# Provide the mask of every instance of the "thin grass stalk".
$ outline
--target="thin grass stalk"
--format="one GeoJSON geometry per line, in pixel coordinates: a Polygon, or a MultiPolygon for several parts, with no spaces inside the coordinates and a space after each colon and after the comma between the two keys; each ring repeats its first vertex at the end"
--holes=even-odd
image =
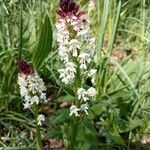
{"type": "MultiPolygon", "coordinates": [[[[121,0],[120,0],[118,4],[117,10],[116,14],[114,11],[113,16],[114,20],[113,21],[113,25],[111,27],[111,34],[109,42],[108,53],[111,57],[112,53],[113,47],[114,44],[117,31],[117,29],[119,21],[121,9],[122,3],[121,5],[121,0]]],[[[107,60],[104,62],[106,66],[104,72],[103,76],[102,74],[102,80],[101,78],[102,82],[100,82],[104,84],[102,84],[103,86],[103,93],[105,93],[107,89],[107,83],[108,75],[109,65],[106,64],[108,64],[108,60],[107,60]]],[[[111,25],[111,20],[109,19],[110,22],[109,22],[111,25]]]]}
{"type": "Polygon", "coordinates": [[[35,118],[36,118],[36,136],[37,140],[36,147],[37,145],[37,150],[44,150],[41,137],[40,126],[38,124],[38,119],[37,121],[38,115],[38,106],[36,104],[32,107],[34,107],[34,110],[33,110],[35,118]]]}
{"type": "Polygon", "coordinates": [[[97,3],[97,21],[99,26],[100,24],[100,13],[101,15],[100,11],[101,13],[100,8],[100,0],[98,0],[97,3]]]}
{"type": "Polygon", "coordinates": [[[111,39],[111,35],[113,28],[114,20],[117,7],[116,9],[116,2],[117,4],[116,0],[112,1],[112,0],[111,1],[110,10],[112,11],[109,13],[108,26],[108,41],[112,40],[111,39]]]}
{"type": "Polygon", "coordinates": [[[22,48],[23,44],[23,1],[21,0],[20,3],[20,41],[19,54],[19,59],[23,58],[22,57],[22,52],[23,46],[22,48]]]}
{"type": "MultiPolygon", "coordinates": [[[[146,13],[145,8],[146,4],[145,6],[145,0],[142,0],[142,20],[143,24],[142,29],[142,37],[145,37],[146,25],[146,13]]],[[[144,51],[144,58],[143,56],[144,62],[146,57],[147,51],[145,49],[145,40],[143,40],[142,44],[142,48],[144,51]]]]}
{"type": "MultiPolygon", "coordinates": [[[[75,149],[76,142],[76,138],[78,133],[78,129],[80,118],[78,117],[73,117],[73,121],[71,125],[72,129],[71,132],[72,136],[71,134],[71,140],[69,150],[75,150],[76,148],[75,149]]],[[[77,69],[78,67],[77,72],[76,83],[75,87],[75,91],[77,91],[77,89],[81,87],[82,84],[81,81],[82,83],[81,78],[81,73],[79,67],[80,69],[80,65],[78,63],[77,67],[78,65],[77,69]]],[[[80,100],[79,102],[78,97],[76,93],[75,102],[75,104],[78,108],[80,105],[80,100]]]]}
{"type": "MultiPolygon", "coordinates": [[[[145,37],[146,25],[145,27],[146,19],[145,21],[146,16],[145,7],[145,0],[142,0],[142,5],[141,3],[142,8],[142,12],[141,12],[143,25],[141,29],[142,29],[142,37],[144,38],[145,37]]],[[[134,118],[138,110],[141,103],[141,100],[138,100],[135,104],[134,108],[131,115],[132,119],[134,118]]],[[[142,43],[142,49],[143,51],[144,49],[144,54],[142,50],[143,55],[143,62],[141,62],[143,65],[144,67],[145,64],[147,51],[145,49],[145,40],[143,40],[142,43]]],[[[143,72],[145,69],[146,68],[143,68],[143,72]]]]}
{"type": "Polygon", "coordinates": [[[117,9],[116,18],[115,16],[114,21],[113,30],[112,31],[110,40],[109,45],[108,51],[111,57],[112,53],[113,47],[115,41],[117,30],[118,24],[120,19],[120,15],[122,4],[121,0],[119,0],[118,6],[117,9]]]}
{"type": "Polygon", "coordinates": [[[132,136],[131,138],[132,134],[132,130],[131,132],[130,130],[128,140],[127,150],[130,150],[131,140],[132,136]]]}
{"type": "MultiPolygon", "coordinates": [[[[130,19],[136,22],[137,23],[139,23],[136,25],[140,26],[143,26],[144,25],[142,20],[141,22],[141,20],[134,17],[127,17],[127,19],[130,19]]],[[[149,30],[150,25],[148,26],[145,25],[145,32],[148,32],[149,35],[150,32],[150,28],[149,30]]],[[[145,21],[144,24],[146,21],[145,19],[145,21]]],[[[146,17],[146,16],[145,15],[145,17],[146,17]]],[[[150,22],[149,21],[149,23],[150,23],[150,22]]],[[[143,37],[143,39],[144,39],[144,38],[143,37]]]]}
{"type": "MultiPolygon", "coordinates": [[[[99,32],[97,42],[96,48],[97,52],[96,50],[97,59],[96,64],[97,62],[97,66],[99,66],[101,61],[101,50],[103,46],[103,43],[105,31],[107,24],[109,9],[109,0],[105,0],[104,2],[103,15],[102,13],[101,25],[99,27],[99,32]]],[[[98,16],[99,18],[101,17],[99,13],[98,16]]],[[[100,3],[99,1],[98,5],[100,3]]],[[[99,19],[98,20],[99,23],[99,19]]]]}
{"type": "Polygon", "coordinates": [[[76,142],[76,138],[78,133],[79,119],[81,118],[74,117],[73,120],[71,133],[72,133],[71,137],[71,141],[70,145],[69,150],[75,150],[76,148],[75,149],[76,142]]]}
{"type": "Polygon", "coordinates": [[[121,65],[114,59],[108,56],[113,64],[118,67],[119,70],[123,75],[126,79],[130,85],[130,86],[134,92],[134,94],[137,96],[135,97],[139,97],[139,95],[136,90],[134,84],[130,78],[127,73],[121,65]]]}
{"type": "Polygon", "coordinates": [[[126,29],[120,29],[119,27],[118,31],[124,32],[128,33],[132,35],[132,34],[138,37],[142,40],[144,40],[148,43],[150,44],[150,39],[145,37],[143,37],[139,34],[133,31],[126,29]]]}
{"type": "Polygon", "coordinates": [[[8,22],[7,18],[6,20],[6,25],[5,23],[6,31],[6,40],[7,44],[7,48],[9,51],[11,47],[10,36],[8,22]]]}
{"type": "MultiPolygon", "coordinates": [[[[96,50],[96,64],[98,68],[98,73],[96,79],[96,87],[97,93],[98,91],[97,97],[99,97],[101,90],[100,86],[101,82],[101,74],[103,67],[102,68],[103,63],[101,59],[102,59],[101,53],[103,45],[104,37],[107,24],[108,17],[109,11],[109,2],[111,1],[107,0],[105,1],[104,2],[103,12],[102,14],[101,25],[99,27],[99,32],[97,41],[96,50]]],[[[98,15],[100,17],[101,17],[99,13],[98,15]]]]}

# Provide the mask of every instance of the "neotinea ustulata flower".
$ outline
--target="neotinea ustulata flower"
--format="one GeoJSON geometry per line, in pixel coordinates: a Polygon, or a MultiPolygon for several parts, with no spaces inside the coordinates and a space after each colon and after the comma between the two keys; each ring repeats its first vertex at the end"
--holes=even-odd
{"type": "Polygon", "coordinates": [[[59,9],[57,12],[58,16],[56,24],[57,31],[57,35],[58,53],[60,60],[61,61],[63,62],[65,67],[58,70],[62,82],[67,85],[72,85],[76,87],[75,92],[77,96],[77,101],[79,101],[78,105],[75,101],[70,108],[70,116],[74,115],[76,116],[80,116],[80,113],[84,112],[84,113],[88,114],[88,101],[94,98],[97,92],[96,91],[94,87],[89,87],[89,89],[87,90],[83,88],[85,83],[78,84],[76,83],[79,77],[81,82],[83,82],[85,76],[89,77],[93,86],[95,85],[95,81],[96,69],[90,67],[91,64],[94,59],[95,51],[95,38],[92,33],[92,31],[90,27],[90,22],[87,16],[84,12],[79,10],[79,5],[76,4],[74,0],[60,0],[59,5],[59,9]],[[80,77],[79,76],[80,73],[80,77]]]}
{"type": "MultiPolygon", "coordinates": [[[[47,102],[46,97],[46,92],[45,94],[46,88],[42,79],[38,74],[34,68],[24,60],[20,60],[19,63],[19,67],[18,82],[20,90],[20,95],[22,96],[23,100],[24,109],[31,108],[33,104],[35,104],[37,105],[41,103],[45,103],[47,102]]],[[[41,125],[41,121],[44,121],[43,117],[39,117],[38,122],[39,125],[41,125]]],[[[42,114],[41,116],[43,116],[42,114]]]]}

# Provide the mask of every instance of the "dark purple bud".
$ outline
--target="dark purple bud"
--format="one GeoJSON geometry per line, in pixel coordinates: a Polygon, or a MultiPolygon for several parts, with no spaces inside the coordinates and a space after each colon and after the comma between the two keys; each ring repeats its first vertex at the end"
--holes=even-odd
{"type": "Polygon", "coordinates": [[[59,5],[60,9],[57,13],[62,17],[66,17],[72,15],[78,16],[78,14],[77,14],[79,10],[79,6],[73,1],[75,0],[60,0],[59,5]]]}
{"type": "Polygon", "coordinates": [[[22,74],[29,75],[33,75],[34,74],[34,70],[33,67],[24,60],[21,60],[18,62],[19,66],[19,72],[22,74]]]}

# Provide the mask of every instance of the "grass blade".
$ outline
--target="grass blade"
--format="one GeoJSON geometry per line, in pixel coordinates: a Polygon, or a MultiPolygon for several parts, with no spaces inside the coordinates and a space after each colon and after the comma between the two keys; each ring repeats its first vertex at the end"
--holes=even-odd
{"type": "Polygon", "coordinates": [[[40,66],[44,60],[48,55],[49,52],[52,48],[52,31],[51,26],[50,19],[48,15],[46,15],[44,22],[42,25],[42,26],[39,39],[37,47],[33,52],[33,64],[34,64],[36,68],[40,66]]]}

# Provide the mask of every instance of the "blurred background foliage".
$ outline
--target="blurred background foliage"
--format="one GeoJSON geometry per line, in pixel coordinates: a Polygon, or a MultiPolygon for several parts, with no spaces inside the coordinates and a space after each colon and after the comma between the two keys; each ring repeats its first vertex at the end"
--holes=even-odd
{"type": "MultiPolygon", "coordinates": [[[[90,0],[77,0],[77,3],[80,4],[80,8],[87,13],[91,21],[91,27],[93,32],[97,38],[97,55],[100,59],[95,60],[99,69],[97,90],[100,92],[96,101],[91,102],[91,107],[86,121],[81,121],[77,149],[83,150],[102,149],[150,149],[148,145],[150,140],[150,87],[150,0],[95,0],[95,5],[93,9],[89,6],[90,0]]],[[[34,130],[34,122],[31,112],[23,110],[21,99],[18,88],[17,81],[17,76],[18,72],[17,65],[17,61],[22,58],[33,64],[46,84],[47,89],[48,104],[41,106],[41,110],[47,117],[47,121],[42,129],[44,145],[50,139],[63,139],[63,145],[67,146],[70,132],[69,122],[70,118],[68,118],[70,102],[74,97],[71,87],[64,86],[58,79],[59,78],[57,70],[62,65],[57,56],[56,31],[55,24],[57,17],[58,1],[54,0],[1,0],[0,3],[0,147],[7,149],[34,149],[35,142],[33,136],[34,130]]]]}

